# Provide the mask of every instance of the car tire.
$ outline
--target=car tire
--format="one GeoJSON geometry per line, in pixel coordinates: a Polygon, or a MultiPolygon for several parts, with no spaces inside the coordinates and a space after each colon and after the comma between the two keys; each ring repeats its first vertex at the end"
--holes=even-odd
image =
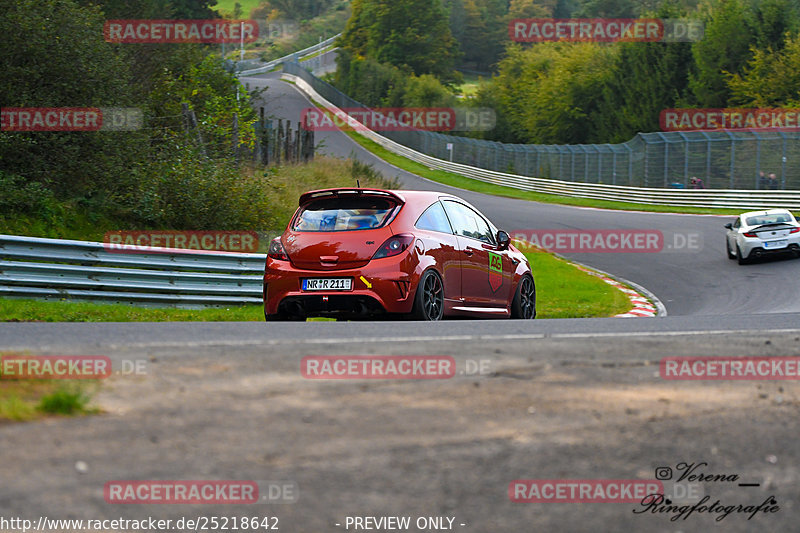
{"type": "Polygon", "coordinates": [[[730,246],[729,240],[726,237],[726,248],[728,259],[733,260],[737,258],[737,256],[732,250],[730,246]]]}
{"type": "Polygon", "coordinates": [[[444,300],[444,295],[442,279],[436,271],[429,269],[423,273],[419,281],[416,292],[412,311],[410,317],[412,320],[435,321],[441,320],[443,316],[444,300]]]}
{"type": "Polygon", "coordinates": [[[743,257],[743,255],[737,243],[736,250],[736,255],[738,260],[738,264],[740,265],[744,265],[748,263],[750,259],[743,257]]]}
{"type": "Polygon", "coordinates": [[[528,274],[522,276],[517,286],[511,307],[511,318],[520,319],[533,319],[536,315],[536,293],[534,279],[528,274]]]}

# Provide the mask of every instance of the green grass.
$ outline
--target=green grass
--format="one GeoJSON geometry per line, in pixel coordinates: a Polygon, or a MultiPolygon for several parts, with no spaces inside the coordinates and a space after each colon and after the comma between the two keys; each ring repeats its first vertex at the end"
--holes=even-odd
{"type": "Polygon", "coordinates": [[[0,302],[0,322],[19,321],[64,322],[142,322],[185,321],[255,321],[264,319],[262,306],[256,305],[222,308],[190,309],[160,308],[151,308],[122,304],[103,304],[88,302],[60,301],[46,301],[3,298],[0,302]]]}
{"type": "Polygon", "coordinates": [[[464,74],[463,76],[464,80],[462,84],[458,86],[459,92],[466,97],[475,96],[482,85],[488,83],[490,78],[489,76],[485,77],[471,74],[464,74]]]}
{"type": "Polygon", "coordinates": [[[238,3],[241,5],[242,13],[242,17],[246,19],[250,16],[251,11],[255,8],[258,7],[262,0],[217,0],[217,4],[211,8],[216,10],[221,14],[233,14],[235,8],[235,4],[238,3]]]}
{"type": "Polygon", "coordinates": [[[382,146],[356,132],[342,130],[360,145],[385,161],[402,169],[434,181],[448,185],[480,193],[539,202],[577,206],[619,210],[630,210],[656,212],[730,215],[735,216],[741,214],[741,210],[684,207],[663,205],[654,205],[569,197],[523,190],[488,183],[445,171],[433,169],[404,157],[393,153],[382,146]]]}
{"type": "MultiPolygon", "coordinates": [[[[92,391],[96,386],[76,382],[66,383],[62,380],[30,379],[0,379],[0,423],[11,421],[28,421],[52,415],[72,416],[76,415],[96,413],[98,409],[89,406],[92,396],[92,391]]],[[[0,357],[14,355],[19,354],[0,353],[0,357]]]]}
{"type": "Polygon", "coordinates": [[[327,52],[334,48],[334,45],[330,45],[311,54],[303,57],[300,61],[300,62],[304,62],[314,58],[327,52]]]}
{"type": "Polygon", "coordinates": [[[78,384],[71,386],[62,386],[55,391],[40,398],[37,409],[43,413],[65,415],[69,416],[82,413],[97,412],[86,408],[92,396],[78,384]]]}
{"type": "Polygon", "coordinates": [[[630,301],[625,294],[596,277],[577,269],[574,265],[547,252],[537,251],[524,251],[532,267],[536,287],[537,319],[607,317],[627,312],[631,307],[630,301]]]}

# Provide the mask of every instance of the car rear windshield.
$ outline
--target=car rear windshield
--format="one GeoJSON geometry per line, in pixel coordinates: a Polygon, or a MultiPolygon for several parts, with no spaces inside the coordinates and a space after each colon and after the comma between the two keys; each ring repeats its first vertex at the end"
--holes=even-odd
{"type": "Polygon", "coordinates": [[[792,216],[788,214],[770,214],[768,215],[761,215],[749,217],[745,220],[748,226],[754,226],[781,223],[792,223],[792,216]]]}
{"type": "Polygon", "coordinates": [[[389,199],[368,197],[356,197],[352,198],[327,198],[315,200],[304,205],[295,220],[293,228],[296,231],[324,231],[328,232],[370,229],[381,227],[397,204],[389,199]]]}

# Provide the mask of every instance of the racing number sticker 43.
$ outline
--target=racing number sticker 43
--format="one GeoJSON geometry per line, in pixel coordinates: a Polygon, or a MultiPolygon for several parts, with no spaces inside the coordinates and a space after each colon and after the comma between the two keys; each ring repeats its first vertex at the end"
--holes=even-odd
{"type": "Polygon", "coordinates": [[[500,254],[489,252],[489,267],[488,276],[489,284],[493,292],[496,292],[502,285],[503,281],[502,258],[500,254]]]}

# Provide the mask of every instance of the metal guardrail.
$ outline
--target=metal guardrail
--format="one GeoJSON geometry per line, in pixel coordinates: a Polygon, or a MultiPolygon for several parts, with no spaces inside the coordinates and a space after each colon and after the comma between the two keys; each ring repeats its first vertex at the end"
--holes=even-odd
{"type": "MultiPolygon", "coordinates": [[[[490,170],[453,162],[431,156],[408,147],[364,127],[359,129],[359,133],[394,153],[401,155],[430,168],[447,171],[485,182],[517,189],[563,196],[645,204],[711,208],[753,209],[774,208],[800,209],[800,191],[723,189],[676,189],[637,187],[605,184],[572,182],[548,178],[539,178],[490,170]]],[[[284,69],[300,89],[324,106],[334,110],[339,109],[316,90],[314,86],[329,85],[297,65],[288,62],[284,69]]]]}
{"type": "Polygon", "coordinates": [[[4,235],[0,235],[0,297],[83,300],[107,303],[133,303],[145,305],[192,308],[230,305],[261,304],[264,267],[266,258],[265,254],[253,254],[166,249],[163,253],[147,252],[148,248],[130,247],[124,250],[110,251],[104,243],[4,235]]]}
{"type": "Polygon", "coordinates": [[[333,44],[341,34],[338,34],[332,37],[312,46],[266,63],[258,67],[241,71],[236,73],[239,76],[248,76],[265,73],[270,71],[277,66],[285,62],[295,62],[301,60],[305,57],[325,48],[333,44]]]}

